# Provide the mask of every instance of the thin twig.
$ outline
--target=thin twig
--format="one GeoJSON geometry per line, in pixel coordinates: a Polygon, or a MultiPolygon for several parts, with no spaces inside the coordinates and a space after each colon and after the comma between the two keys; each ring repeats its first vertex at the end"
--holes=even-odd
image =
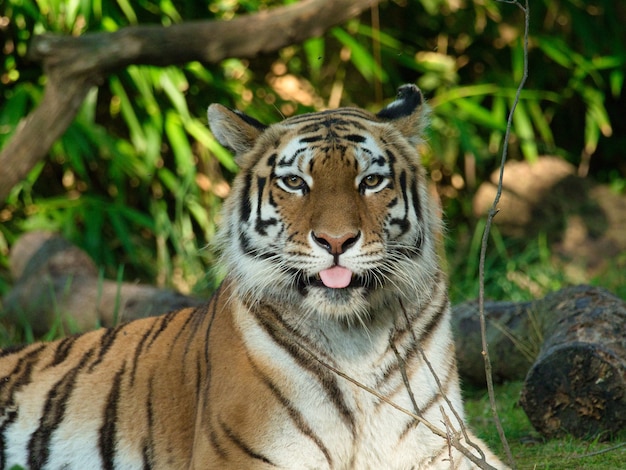
{"type": "Polygon", "coordinates": [[[389,344],[394,353],[396,357],[401,374],[403,381],[408,393],[415,412],[416,414],[421,415],[419,408],[416,401],[406,372],[405,361],[400,355],[395,345],[390,338],[389,344]]]}
{"type": "Polygon", "coordinates": [[[523,74],[516,92],[515,98],[507,119],[507,125],[503,143],[502,157],[500,165],[499,178],[496,195],[493,204],[489,210],[482,240],[479,265],[479,313],[482,343],[488,393],[495,424],[511,467],[515,468],[515,463],[498,415],[497,410],[493,385],[491,362],[489,356],[486,332],[486,325],[484,307],[484,296],[485,262],[487,245],[492,221],[498,211],[497,207],[502,193],[504,169],[506,161],[513,116],[521,94],[528,76],[528,47],[529,25],[529,7],[528,0],[525,0],[524,7],[516,0],[498,0],[504,3],[516,4],[524,12],[523,63],[523,74]]]}
{"type": "Polygon", "coordinates": [[[570,458],[577,459],[581,459],[599,455],[606,453],[608,453],[623,447],[626,446],[626,442],[622,442],[614,446],[585,454],[572,457],[570,458]]]}
{"type": "MultiPolygon", "coordinates": [[[[411,330],[412,339],[417,346],[418,351],[429,370],[437,385],[439,392],[453,414],[460,427],[460,429],[467,444],[476,450],[484,461],[486,459],[483,450],[470,439],[464,420],[460,416],[457,411],[448,398],[444,390],[440,380],[434,368],[426,355],[424,350],[416,338],[415,332],[411,330]]],[[[400,301],[400,305],[407,324],[409,324],[408,314],[401,299],[400,301]]],[[[413,399],[413,393],[407,378],[405,381],[405,386],[413,399]]],[[[404,362],[400,362],[398,358],[399,365],[402,369],[404,362]]],[[[392,344],[392,348],[398,357],[398,355],[395,348],[392,344]]],[[[404,370],[403,377],[407,374],[404,370]]]]}
{"type": "Polygon", "coordinates": [[[466,457],[480,468],[484,470],[497,470],[483,459],[481,459],[470,452],[461,442],[455,432],[451,435],[447,432],[440,429],[427,420],[394,402],[374,389],[360,382],[319,358],[315,353],[303,344],[301,342],[298,346],[319,363],[337,375],[376,397],[397,410],[411,417],[418,422],[423,424],[432,432],[436,435],[445,439],[454,447],[466,457]]]}

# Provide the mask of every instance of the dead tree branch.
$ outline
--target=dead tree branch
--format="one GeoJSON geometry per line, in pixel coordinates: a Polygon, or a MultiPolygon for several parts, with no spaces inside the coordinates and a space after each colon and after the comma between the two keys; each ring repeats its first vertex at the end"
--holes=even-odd
{"type": "Polygon", "coordinates": [[[523,65],[523,74],[517,89],[514,101],[508,116],[506,130],[504,139],[500,169],[500,174],[497,192],[493,204],[488,213],[486,224],[482,239],[479,266],[479,309],[483,348],[482,353],[485,364],[485,373],[491,408],[496,426],[510,465],[515,469],[515,463],[497,412],[492,376],[492,368],[488,348],[484,310],[484,272],[486,252],[490,229],[493,219],[497,213],[497,207],[502,191],[503,176],[507,155],[509,139],[513,116],[528,76],[528,46],[530,13],[528,0],[525,0],[524,5],[517,0],[503,1],[507,3],[512,3],[518,6],[524,13],[524,24],[523,47],[524,56],[523,65]]]}
{"type": "Polygon", "coordinates": [[[205,21],[187,22],[166,27],[149,25],[127,27],[112,33],[89,33],[79,37],[45,34],[34,38],[28,53],[29,60],[41,63],[47,76],[47,83],[42,101],[20,124],[15,134],[0,154],[0,166],[3,170],[0,185],[0,201],[5,199],[12,187],[25,177],[35,164],[45,156],[54,142],[62,135],[74,118],[91,87],[101,84],[108,75],[131,64],[155,65],[159,66],[178,65],[193,61],[216,63],[229,57],[248,58],[275,51],[281,48],[322,34],[325,30],[346,20],[377,4],[380,0],[304,0],[294,4],[239,17],[229,21],[205,21]]]}

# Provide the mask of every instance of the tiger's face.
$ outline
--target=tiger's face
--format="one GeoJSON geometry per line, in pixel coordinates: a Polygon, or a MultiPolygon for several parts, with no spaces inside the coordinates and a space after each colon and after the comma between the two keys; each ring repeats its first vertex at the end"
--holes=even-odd
{"type": "Polygon", "coordinates": [[[224,260],[234,278],[240,296],[250,301],[281,301],[305,314],[364,321],[384,305],[400,297],[414,297],[437,270],[432,233],[437,227],[416,145],[419,141],[426,113],[420,91],[414,85],[400,88],[398,100],[376,115],[354,108],[344,108],[290,118],[267,128],[248,117],[217,105],[210,107],[209,118],[213,132],[222,143],[236,152],[241,169],[225,207],[225,224],[220,235],[224,260]]]}

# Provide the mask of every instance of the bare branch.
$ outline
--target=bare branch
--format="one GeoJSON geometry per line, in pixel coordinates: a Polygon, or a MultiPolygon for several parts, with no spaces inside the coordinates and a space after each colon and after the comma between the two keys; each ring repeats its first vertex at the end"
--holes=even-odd
{"type": "Polygon", "coordinates": [[[236,18],[230,21],[200,21],[177,24],[169,27],[153,26],[134,26],[121,29],[113,33],[89,33],[79,37],[45,34],[34,38],[28,54],[30,60],[42,63],[48,79],[42,103],[19,125],[15,134],[0,154],[0,166],[3,170],[0,186],[0,201],[6,197],[13,186],[27,175],[36,163],[46,155],[52,145],[63,133],[72,121],[90,88],[101,83],[110,74],[131,64],[142,64],[162,66],[183,64],[192,61],[215,63],[230,57],[247,58],[270,52],[321,34],[330,27],[340,24],[377,4],[381,0],[304,0],[294,4],[236,18]]]}
{"type": "Polygon", "coordinates": [[[523,48],[524,55],[523,66],[523,75],[518,86],[513,104],[508,116],[503,146],[497,190],[492,206],[489,211],[482,239],[479,266],[479,313],[483,351],[482,352],[485,364],[485,372],[489,399],[496,426],[510,465],[515,469],[515,463],[498,415],[493,386],[492,370],[488,347],[484,306],[484,274],[486,253],[490,229],[493,219],[497,213],[497,207],[502,192],[504,169],[506,161],[513,116],[523,88],[528,76],[528,48],[529,26],[529,7],[528,0],[525,0],[524,6],[517,0],[499,0],[505,3],[511,3],[517,5],[524,13],[524,25],[523,48]]]}

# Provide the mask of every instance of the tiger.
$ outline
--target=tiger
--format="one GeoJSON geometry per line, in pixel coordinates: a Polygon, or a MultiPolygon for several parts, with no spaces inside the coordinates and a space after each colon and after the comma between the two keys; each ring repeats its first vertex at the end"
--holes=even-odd
{"type": "Polygon", "coordinates": [[[443,225],[418,152],[429,117],[429,108],[419,87],[409,84],[399,87],[396,99],[375,114],[354,106],[293,116],[269,125],[217,103],[208,107],[208,122],[215,139],[232,152],[240,169],[225,203],[217,241],[226,275],[207,304],[56,340],[4,349],[0,355],[0,467],[39,469],[347,469],[364,470],[507,468],[466,426],[450,325],[450,303],[436,243],[443,225]]]}

